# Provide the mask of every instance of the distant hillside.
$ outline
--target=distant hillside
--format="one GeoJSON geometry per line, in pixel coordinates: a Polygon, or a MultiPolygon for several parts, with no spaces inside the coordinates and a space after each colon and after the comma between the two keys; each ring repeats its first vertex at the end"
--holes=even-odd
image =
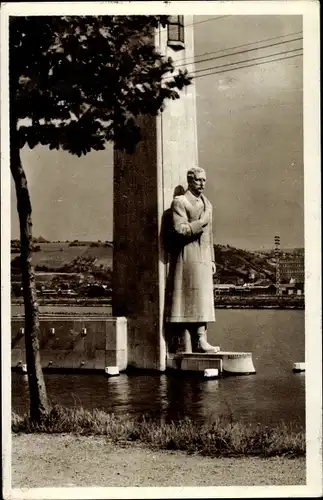
{"type": "Polygon", "coordinates": [[[271,257],[259,252],[253,252],[235,248],[228,245],[215,245],[215,259],[217,267],[216,280],[221,283],[237,283],[248,282],[251,280],[255,282],[273,281],[275,277],[275,263],[271,257]]]}
{"type": "MultiPolygon", "coordinates": [[[[40,237],[37,242],[38,251],[33,254],[33,263],[37,271],[42,271],[61,272],[73,270],[73,263],[83,261],[91,261],[94,267],[112,268],[113,248],[113,242],[80,242],[76,241],[70,242],[40,242],[40,237]]],[[[215,245],[215,257],[217,268],[215,280],[221,283],[240,283],[252,281],[257,282],[269,282],[274,280],[275,276],[275,263],[271,255],[260,252],[253,252],[235,248],[228,245],[215,245]]],[[[19,256],[16,242],[12,247],[12,266],[13,272],[19,272],[19,256]]]]}
{"type": "MultiPolygon", "coordinates": [[[[33,253],[33,264],[36,270],[57,272],[61,270],[64,266],[71,265],[73,261],[80,258],[93,259],[94,266],[112,267],[112,255],[113,251],[112,247],[112,243],[108,242],[49,242],[45,243],[38,243],[39,250],[33,253]]],[[[19,268],[19,253],[17,256],[17,251],[12,251],[11,256],[12,258],[11,262],[13,267],[19,268]]]]}

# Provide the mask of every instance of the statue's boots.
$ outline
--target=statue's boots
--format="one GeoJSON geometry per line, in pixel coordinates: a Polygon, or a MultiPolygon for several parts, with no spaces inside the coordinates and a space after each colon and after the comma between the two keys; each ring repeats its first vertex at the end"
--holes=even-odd
{"type": "Polygon", "coordinates": [[[212,353],[216,353],[220,351],[220,347],[218,346],[214,346],[210,345],[207,341],[207,337],[206,332],[197,332],[197,352],[212,353]]]}
{"type": "Polygon", "coordinates": [[[188,329],[183,329],[180,333],[178,337],[178,344],[176,352],[179,353],[192,353],[192,346],[190,333],[188,329]]]}

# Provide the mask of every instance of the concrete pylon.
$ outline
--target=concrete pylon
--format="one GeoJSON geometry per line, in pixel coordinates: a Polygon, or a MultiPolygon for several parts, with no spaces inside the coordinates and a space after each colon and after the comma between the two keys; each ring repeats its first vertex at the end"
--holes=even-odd
{"type": "MultiPolygon", "coordinates": [[[[181,187],[186,188],[186,173],[188,169],[198,164],[195,86],[194,83],[182,90],[180,99],[167,102],[165,111],[156,117],[148,116],[140,118],[141,131],[143,138],[132,155],[121,152],[114,152],[114,194],[113,311],[113,316],[126,316],[128,324],[128,366],[164,371],[166,367],[166,344],[164,332],[164,302],[167,262],[161,240],[161,230],[164,213],[170,207],[176,188],[181,187]]],[[[160,51],[174,60],[176,67],[187,68],[190,73],[194,71],[194,44],[192,24],[193,20],[192,16],[185,17],[184,48],[175,50],[168,45],[168,28],[159,28],[155,33],[155,44],[160,51]]]]}

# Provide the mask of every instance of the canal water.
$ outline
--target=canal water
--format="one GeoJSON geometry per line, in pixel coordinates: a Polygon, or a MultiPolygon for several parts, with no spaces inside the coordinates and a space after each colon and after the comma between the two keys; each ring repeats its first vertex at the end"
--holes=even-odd
{"type": "MultiPolygon", "coordinates": [[[[114,378],[107,378],[102,374],[46,374],[45,379],[50,403],[58,403],[69,407],[82,406],[89,409],[98,408],[117,414],[125,414],[140,415],[144,413],[168,421],[188,417],[201,422],[211,421],[220,416],[225,416],[237,421],[256,423],[272,426],[282,422],[298,427],[305,427],[305,373],[292,373],[293,363],[303,361],[305,352],[304,311],[297,310],[233,309],[221,309],[216,311],[216,323],[209,325],[208,337],[210,342],[221,346],[221,350],[251,351],[257,373],[249,376],[230,376],[212,380],[205,380],[193,375],[124,374],[114,378]]],[[[28,410],[28,385],[21,374],[12,373],[12,402],[13,410],[21,414],[28,410]]],[[[98,312],[98,308],[89,308],[93,312],[98,312]]]]}

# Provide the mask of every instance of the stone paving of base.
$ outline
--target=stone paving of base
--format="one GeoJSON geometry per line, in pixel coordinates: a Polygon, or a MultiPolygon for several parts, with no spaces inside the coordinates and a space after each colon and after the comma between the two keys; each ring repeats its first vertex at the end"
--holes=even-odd
{"type": "Polygon", "coordinates": [[[78,437],[70,435],[32,435],[23,434],[12,436],[12,487],[16,488],[72,486],[77,487],[93,486],[100,487],[168,486],[238,486],[301,485],[305,485],[305,458],[288,459],[279,457],[266,459],[254,457],[232,458],[210,458],[173,451],[155,451],[136,444],[117,445],[107,442],[104,437],[78,437]]]}

